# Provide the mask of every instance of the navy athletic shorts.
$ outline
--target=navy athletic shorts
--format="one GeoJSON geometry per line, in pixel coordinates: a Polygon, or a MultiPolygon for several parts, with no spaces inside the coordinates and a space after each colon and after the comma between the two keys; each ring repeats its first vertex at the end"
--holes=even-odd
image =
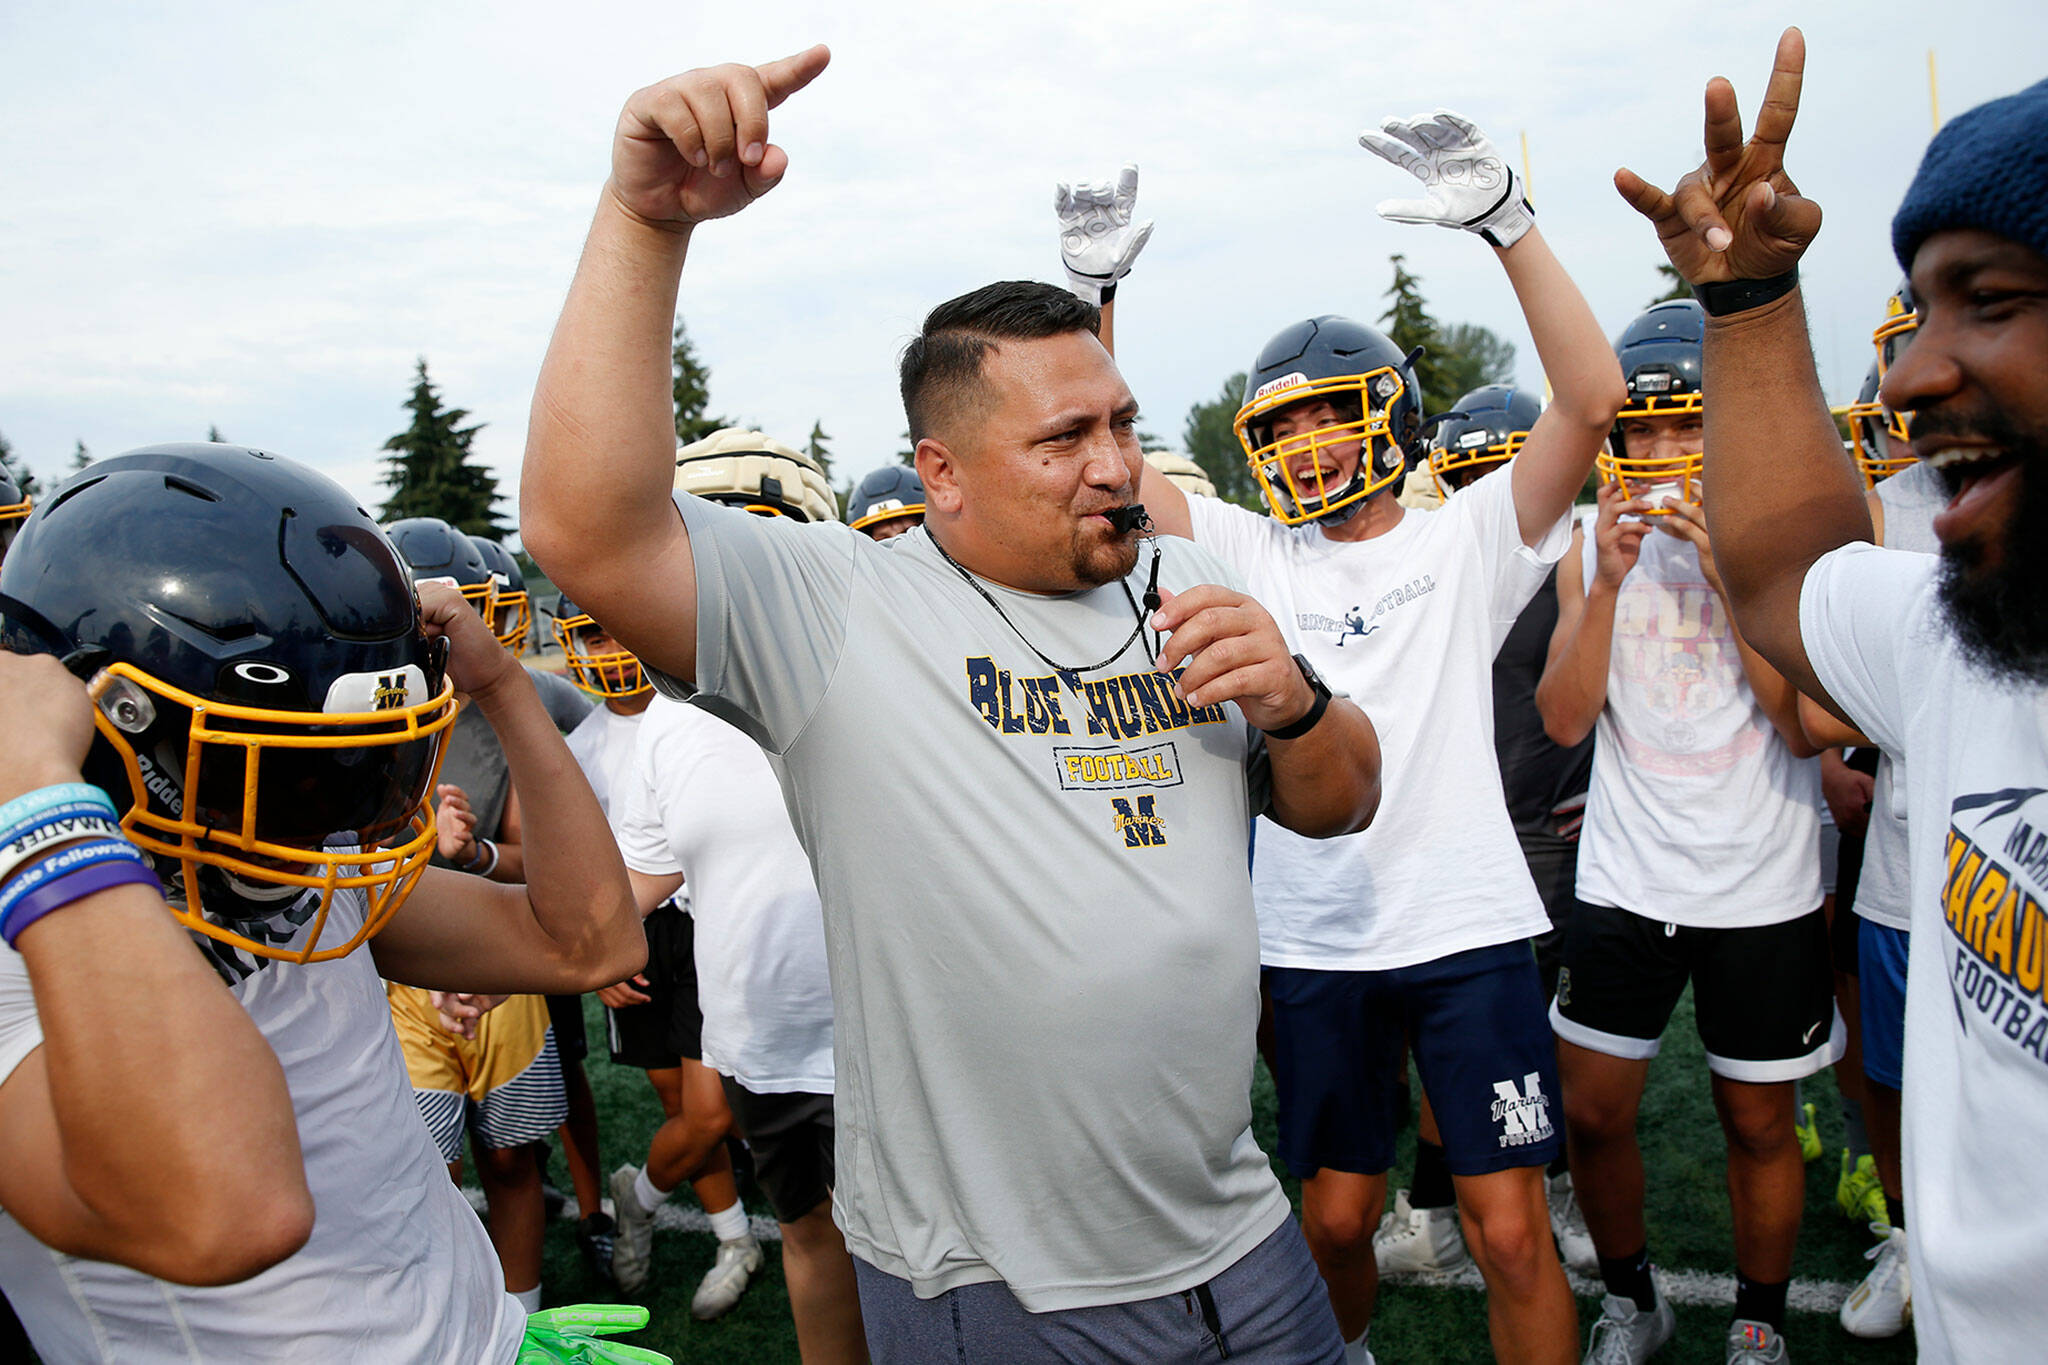
{"type": "Polygon", "coordinates": [[[1554,1041],[1546,1020],[1544,993],[1528,941],[1516,940],[1390,971],[1356,971],[1271,967],[1264,973],[1273,1004],[1280,1155],[1297,1178],[1325,1169],[1376,1175],[1391,1167],[1406,1096],[1402,1071],[1402,1042],[1407,1039],[1440,1128],[1451,1172],[1461,1176],[1550,1163],[1563,1144],[1554,1041]]]}

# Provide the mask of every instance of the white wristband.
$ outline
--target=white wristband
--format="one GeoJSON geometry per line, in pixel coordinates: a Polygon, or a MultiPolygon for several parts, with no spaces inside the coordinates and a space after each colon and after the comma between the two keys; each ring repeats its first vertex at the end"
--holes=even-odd
{"type": "Polygon", "coordinates": [[[500,855],[498,846],[490,839],[479,839],[478,844],[478,853],[468,862],[460,869],[470,874],[488,878],[498,864],[500,855]],[[484,853],[488,851],[488,860],[484,862],[484,853]],[[483,867],[476,866],[481,860],[483,867]]]}
{"type": "Polygon", "coordinates": [[[0,848],[0,884],[4,882],[25,864],[37,858],[54,846],[80,839],[105,836],[126,842],[126,834],[117,822],[102,815],[82,814],[57,819],[38,827],[0,848]]]}

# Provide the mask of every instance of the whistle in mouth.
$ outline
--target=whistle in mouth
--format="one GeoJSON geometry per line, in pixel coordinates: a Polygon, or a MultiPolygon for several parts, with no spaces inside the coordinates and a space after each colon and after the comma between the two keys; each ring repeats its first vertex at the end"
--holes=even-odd
{"type": "Polygon", "coordinates": [[[1134,504],[1111,508],[1103,514],[1117,533],[1123,535],[1135,531],[1146,533],[1153,532],[1154,526],[1143,504],[1134,504]]]}

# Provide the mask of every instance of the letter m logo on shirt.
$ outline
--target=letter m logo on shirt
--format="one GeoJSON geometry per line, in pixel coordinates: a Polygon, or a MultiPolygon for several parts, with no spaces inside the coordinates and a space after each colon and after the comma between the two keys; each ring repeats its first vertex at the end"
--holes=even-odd
{"type": "Polygon", "coordinates": [[[1156,815],[1155,796],[1141,795],[1135,798],[1135,809],[1132,800],[1119,797],[1111,798],[1114,828],[1123,834],[1125,848],[1164,847],[1167,843],[1162,820],[1156,815]]]}

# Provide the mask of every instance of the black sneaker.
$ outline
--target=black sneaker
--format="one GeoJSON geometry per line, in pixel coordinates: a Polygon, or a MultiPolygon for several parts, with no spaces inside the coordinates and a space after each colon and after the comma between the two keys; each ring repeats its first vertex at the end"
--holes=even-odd
{"type": "Polygon", "coordinates": [[[587,1270],[592,1276],[604,1282],[607,1286],[616,1287],[612,1266],[615,1226],[612,1216],[600,1211],[578,1220],[575,1231],[575,1239],[587,1270]]]}

